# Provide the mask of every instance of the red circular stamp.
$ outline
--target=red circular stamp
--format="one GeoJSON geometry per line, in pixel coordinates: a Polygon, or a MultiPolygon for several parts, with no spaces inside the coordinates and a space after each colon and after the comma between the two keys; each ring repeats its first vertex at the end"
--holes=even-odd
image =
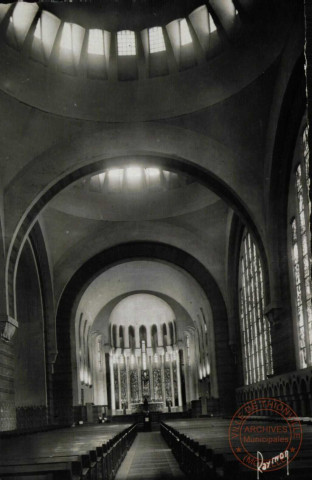
{"type": "Polygon", "coordinates": [[[291,407],[278,399],[272,398],[260,398],[246,402],[235,413],[231,421],[229,428],[229,441],[231,449],[236,458],[246,467],[261,473],[277,470],[285,467],[289,468],[289,464],[297,455],[300,449],[302,441],[302,427],[297,415],[291,407]]]}

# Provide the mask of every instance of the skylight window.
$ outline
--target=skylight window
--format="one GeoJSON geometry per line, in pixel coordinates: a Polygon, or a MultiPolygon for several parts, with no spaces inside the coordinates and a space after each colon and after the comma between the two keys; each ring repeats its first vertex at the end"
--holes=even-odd
{"type": "Polygon", "coordinates": [[[91,29],[93,30],[89,30],[88,49],[88,53],[91,54],[100,55],[104,55],[104,35],[102,30],[98,29],[91,29]]]}
{"type": "Polygon", "coordinates": [[[109,191],[115,192],[119,192],[122,188],[123,178],[124,169],[113,169],[108,171],[108,181],[109,191]]]}
{"type": "Polygon", "coordinates": [[[209,16],[209,33],[212,33],[217,30],[217,28],[214,21],[212,16],[211,15],[210,13],[209,16]]]}
{"type": "Polygon", "coordinates": [[[158,178],[160,175],[160,170],[157,168],[146,168],[146,171],[149,177],[152,178],[158,178]]]}
{"type": "Polygon", "coordinates": [[[34,37],[40,40],[42,39],[41,28],[41,20],[39,17],[34,34],[34,37]]]}
{"type": "Polygon", "coordinates": [[[64,23],[62,35],[60,44],[62,49],[72,50],[73,45],[72,44],[73,37],[72,32],[72,24],[68,23],[64,23]]]}
{"type": "Polygon", "coordinates": [[[117,37],[118,55],[121,56],[131,56],[136,55],[136,51],[135,34],[133,31],[126,30],[122,30],[124,31],[117,32],[117,37]]]}
{"type": "Polygon", "coordinates": [[[127,170],[127,177],[130,179],[137,180],[142,178],[142,169],[139,167],[128,167],[127,170]]]}
{"type": "Polygon", "coordinates": [[[189,27],[187,23],[186,19],[182,19],[181,21],[180,19],[180,36],[181,46],[183,46],[192,43],[192,38],[190,32],[189,27]]]}
{"type": "Polygon", "coordinates": [[[150,53],[154,53],[161,52],[166,50],[162,27],[154,27],[149,29],[149,43],[150,53]]]}
{"type": "Polygon", "coordinates": [[[143,185],[143,172],[142,168],[134,166],[132,167],[127,167],[126,172],[127,186],[131,189],[135,188],[133,189],[141,188],[143,185]]]}
{"type": "Polygon", "coordinates": [[[146,168],[145,171],[146,180],[149,187],[159,187],[161,184],[161,174],[160,169],[156,168],[146,168]]]}

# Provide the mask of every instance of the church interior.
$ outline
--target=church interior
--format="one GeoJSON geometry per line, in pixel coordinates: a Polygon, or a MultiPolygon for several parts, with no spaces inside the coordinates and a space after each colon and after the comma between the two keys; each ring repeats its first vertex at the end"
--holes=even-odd
{"type": "Polygon", "coordinates": [[[311,470],[312,428],[312,334],[310,132],[308,127],[306,20],[303,0],[73,0],[0,3],[0,169],[0,478],[79,479],[218,478],[241,478],[240,464],[224,445],[231,417],[244,403],[261,398],[274,398],[290,406],[303,423],[302,456],[294,479],[307,478],[311,470]]]}

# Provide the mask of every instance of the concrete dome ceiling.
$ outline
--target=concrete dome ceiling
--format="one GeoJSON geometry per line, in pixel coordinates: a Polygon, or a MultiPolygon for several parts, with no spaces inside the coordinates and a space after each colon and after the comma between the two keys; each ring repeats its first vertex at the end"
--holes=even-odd
{"type": "MultiPolygon", "coordinates": [[[[94,279],[87,287],[82,295],[76,310],[76,321],[79,321],[82,312],[87,319],[94,330],[102,330],[101,325],[105,319],[100,313],[108,303],[122,295],[126,295],[143,292],[147,293],[164,295],[171,298],[181,306],[187,313],[190,319],[197,322],[197,315],[201,315],[201,307],[207,319],[211,319],[211,310],[207,298],[199,284],[186,272],[179,267],[159,261],[143,260],[125,262],[110,268],[94,279]]],[[[182,327],[192,326],[189,321],[182,327]]],[[[179,330],[179,321],[177,325],[179,330]]]]}
{"type": "Polygon", "coordinates": [[[175,319],[175,314],[169,304],[160,298],[154,295],[143,293],[130,295],[120,301],[113,309],[110,316],[110,323],[118,326],[122,325],[127,327],[131,325],[134,326],[140,326],[143,322],[145,327],[150,327],[154,324],[160,326],[164,322],[173,322],[175,319]]]}
{"type": "MultiPolygon", "coordinates": [[[[45,10],[41,12],[42,4],[18,3],[14,6],[0,5],[0,24],[2,32],[0,43],[0,89],[24,103],[55,114],[75,118],[114,122],[151,120],[190,113],[217,103],[242,90],[272,65],[281,52],[292,23],[292,17],[286,16],[280,0],[274,0],[275,8],[269,12],[261,8],[254,13],[245,8],[236,11],[232,0],[211,0],[208,6],[204,4],[189,14],[184,24],[179,18],[166,25],[149,25],[141,31],[130,30],[131,26],[124,25],[122,32],[132,32],[132,40],[136,45],[134,54],[118,54],[118,32],[107,31],[96,22],[94,13],[85,26],[72,23],[45,10]],[[161,28],[165,50],[151,53],[149,28],[161,28]],[[90,46],[89,39],[91,29],[102,32],[103,53],[90,46]],[[187,29],[182,42],[181,25],[187,29]],[[268,47],[263,50],[264,42],[268,47]]],[[[64,16],[59,7],[57,15],[64,16]]]]}
{"type": "Polygon", "coordinates": [[[218,201],[219,197],[187,176],[158,168],[147,168],[129,165],[123,168],[114,168],[82,179],[64,190],[50,202],[49,207],[74,216],[96,220],[113,221],[133,221],[158,219],[174,217],[199,210],[218,201]]]}

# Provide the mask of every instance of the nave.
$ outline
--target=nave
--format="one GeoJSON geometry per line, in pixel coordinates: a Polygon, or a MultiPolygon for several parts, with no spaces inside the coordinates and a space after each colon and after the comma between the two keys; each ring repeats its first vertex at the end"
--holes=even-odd
{"type": "MultiPolygon", "coordinates": [[[[160,422],[154,422],[149,425],[141,422],[143,418],[137,418],[138,422],[127,424],[108,423],[97,425],[86,425],[35,433],[24,436],[17,436],[13,434],[2,434],[0,442],[1,453],[0,460],[0,478],[34,480],[149,480],[190,479],[194,480],[213,479],[233,480],[237,479],[252,480],[256,474],[256,470],[245,466],[235,457],[229,442],[229,426],[232,419],[207,417],[197,418],[177,418],[174,414],[160,422]]],[[[311,478],[312,462],[312,427],[311,420],[302,420],[302,442],[297,457],[289,463],[288,472],[286,467],[264,473],[277,480],[288,479],[304,480],[311,478]]],[[[284,422],[268,417],[256,417],[252,420],[246,421],[250,427],[282,428],[284,422]]],[[[270,446],[265,449],[255,444],[255,448],[261,448],[264,456],[272,458],[279,453],[277,446],[270,446]]],[[[239,456],[243,459],[244,451],[239,456]]],[[[250,450],[254,455],[256,450],[250,450]]]]}

